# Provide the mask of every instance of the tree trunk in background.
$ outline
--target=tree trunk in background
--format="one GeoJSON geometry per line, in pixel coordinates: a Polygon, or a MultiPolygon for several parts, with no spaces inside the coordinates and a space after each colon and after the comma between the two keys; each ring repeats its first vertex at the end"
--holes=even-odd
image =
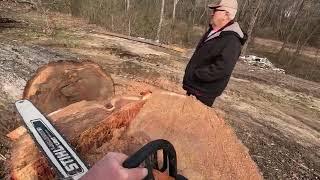
{"type": "Polygon", "coordinates": [[[249,0],[245,0],[240,12],[238,18],[238,20],[242,20],[245,13],[246,9],[245,9],[247,5],[249,0]]]}
{"type": "Polygon", "coordinates": [[[113,33],[114,31],[114,17],[115,16],[111,15],[111,27],[113,33]]]}
{"type": "Polygon", "coordinates": [[[129,13],[130,7],[130,0],[126,0],[125,2],[126,8],[125,7],[126,11],[126,15],[128,22],[128,36],[131,36],[131,18],[129,13]]]}
{"type": "Polygon", "coordinates": [[[126,12],[127,11],[128,12],[130,8],[130,0],[127,0],[126,12]]]}
{"type": "Polygon", "coordinates": [[[129,17],[128,30],[128,36],[131,36],[131,18],[129,17]]]}
{"type": "Polygon", "coordinates": [[[204,10],[199,19],[200,23],[202,19],[205,14],[208,14],[206,13],[208,9],[208,0],[205,0],[204,3],[204,10]]]}
{"type": "Polygon", "coordinates": [[[173,9],[172,18],[173,24],[175,22],[176,14],[176,10],[177,2],[178,4],[179,0],[174,0],[173,9]]]}
{"type": "MultiPolygon", "coordinates": [[[[185,35],[189,29],[190,31],[188,36],[195,37],[201,34],[201,29],[207,28],[210,10],[207,6],[208,3],[220,1],[218,0],[177,0],[165,1],[165,6],[164,13],[161,17],[161,7],[162,0],[155,1],[145,0],[138,0],[134,1],[130,0],[68,0],[72,14],[89,19],[91,23],[96,23],[108,27],[111,31],[112,27],[112,20],[111,13],[113,16],[113,21],[114,31],[127,35],[132,35],[154,39],[161,39],[162,42],[174,43],[189,46],[189,40],[185,35]],[[191,27],[193,23],[196,27],[191,27]],[[162,19],[161,23],[158,21],[162,19]]],[[[266,1],[262,1],[260,7],[259,16],[255,23],[252,31],[251,40],[255,35],[264,38],[282,41],[275,53],[278,53],[282,46],[286,51],[289,45],[286,41],[294,44],[292,54],[296,51],[298,45],[302,44],[312,30],[311,26],[315,27],[318,24],[320,4],[320,0],[270,0],[266,1]],[[310,22],[310,27],[306,28],[306,22],[310,22]],[[307,12],[313,12],[310,17],[307,12]],[[299,36],[301,36],[299,42],[296,43],[299,36]],[[304,29],[302,35],[300,29],[304,29]],[[298,11],[300,13],[296,19],[298,11]],[[303,9],[299,10],[300,6],[303,9]]],[[[237,18],[243,28],[247,32],[253,17],[255,14],[255,10],[259,0],[238,0],[239,4],[239,11],[237,18]]],[[[319,46],[318,33],[317,31],[310,39],[307,44],[315,47],[319,46]]],[[[60,5],[47,0],[42,3],[47,7],[52,5],[53,9],[60,8],[60,5]]],[[[26,0],[32,2],[36,4],[42,0],[26,0]]],[[[20,2],[24,0],[16,0],[20,2]]]]}
{"type": "Polygon", "coordinates": [[[180,0],[175,0],[173,1],[173,5],[172,20],[171,29],[169,37],[171,38],[169,38],[169,42],[172,42],[170,43],[174,42],[175,36],[174,38],[175,28],[177,27],[175,27],[176,11],[176,7],[178,3],[180,0]]]}
{"type": "Polygon", "coordinates": [[[125,0],[125,12],[127,13],[129,11],[130,7],[130,0],[125,0]]]}
{"type": "Polygon", "coordinates": [[[196,5],[194,4],[192,12],[192,17],[193,15],[192,20],[192,27],[194,27],[196,16],[196,5]]]}
{"type": "MultiPolygon", "coordinates": [[[[312,25],[312,18],[310,18],[306,20],[307,22],[303,24],[298,24],[299,30],[297,31],[301,31],[301,32],[298,39],[296,43],[296,48],[294,54],[296,56],[300,55],[303,48],[304,47],[306,46],[309,41],[316,32],[318,32],[319,26],[320,28],[319,24],[315,25],[312,25]]],[[[309,10],[310,11],[306,12],[305,17],[317,17],[318,12],[317,10],[313,11],[309,10]]]]}
{"type": "MultiPolygon", "coordinates": [[[[320,49],[318,47],[316,53],[315,53],[315,60],[319,60],[320,61],[320,58],[318,59],[319,51],[320,49]]],[[[319,57],[320,57],[320,56],[319,57]]]]}
{"type": "Polygon", "coordinates": [[[291,26],[288,26],[287,31],[287,36],[284,42],[283,43],[281,48],[278,53],[281,58],[281,56],[284,50],[289,42],[291,38],[291,37],[295,31],[294,30],[295,26],[296,27],[298,20],[298,18],[300,14],[302,11],[305,0],[301,0],[301,1],[298,7],[296,15],[294,17],[293,22],[291,26]]]}
{"type": "Polygon", "coordinates": [[[250,22],[247,34],[248,34],[248,39],[244,46],[243,45],[242,53],[240,54],[245,55],[247,50],[247,49],[250,42],[253,30],[254,30],[255,24],[259,15],[260,9],[262,2],[262,0],[259,0],[256,7],[253,15],[250,22]]]}
{"type": "Polygon", "coordinates": [[[158,27],[156,39],[158,41],[160,41],[160,36],[162,24],[163,23],[164,13],[165,0],[162,0],[161,10],[160,17],[159,26],[158,27]]]}
{"type": "Polygon", "coordinates": [[[300,44],[299,43],[296,49],[295,54],[295,55],[299,55],[301,53],[302,49],[308,42],[314,34],[319,29],[320,25],[319,24],[308,34],[307,38],[305,38],[304,42],[300,44]]]}
{"type": "Polygon", "coordinates": [[[271,12],[274,8],[274,1],[270,0],[269,5],[265,5],[268,6],[263,13],[264,16],[260,18],[260,23],[259,21],[260,27],[265,26],[267,18],[271,16],[271,12]]]}
{"type": "Polygon", "coordinates": [[[193,22],[192,23],[192,18],[193,14],[192,16],[193,11],[190,10],[188,15],[187,26],[189,28],[186,28],[185,37],[184,42],[188,44],[190,43],[190,35],[193,28],[192,26],[193,22]]]}

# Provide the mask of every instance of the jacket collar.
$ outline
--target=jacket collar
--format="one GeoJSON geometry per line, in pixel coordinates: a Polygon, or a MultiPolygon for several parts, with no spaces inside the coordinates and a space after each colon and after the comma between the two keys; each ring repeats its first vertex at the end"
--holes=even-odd
{"type": "MultiPolygon", "coordinates": [[[[245,36],[238,23],[236,22],[230,21],[232,22],[230,22],[225,26],[210,36],[211,37],[205,38],[207,39],[203,42],[206,42],[217,37],[221,35],[221,33],[226,32],[232,32],[236,33],[239,37],[241,39],[245,37],[243,36],[245,36]]],[[[212,31],[212,26],[210,26],[209,31],[212,31]]]]}

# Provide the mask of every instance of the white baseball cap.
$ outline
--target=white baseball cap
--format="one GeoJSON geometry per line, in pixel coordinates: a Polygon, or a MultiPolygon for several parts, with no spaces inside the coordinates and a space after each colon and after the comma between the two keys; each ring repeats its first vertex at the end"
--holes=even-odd
{"type": "Polygon", "coordinates": [[[212,3],[207,6],[211,9],[215,9],[224,10],[228,12],[229,12],[230,18],[233,19],[235,18],[237,12],[238,6],[237,0],[220,0],[222,1],[218,4],[214,3],[212,3]]]}

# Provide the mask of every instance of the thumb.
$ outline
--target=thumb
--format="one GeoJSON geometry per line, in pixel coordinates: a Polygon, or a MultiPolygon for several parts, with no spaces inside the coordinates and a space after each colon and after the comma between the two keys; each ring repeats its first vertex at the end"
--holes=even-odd
{"type": "Polygon", "coordinates": [[[147,175],[148,174],[148,170],[145,168],[135,168],[131,169],[127,169],[128,177],[131,180],[131,179],[134,180],[140,180],[144,179],[147,175]]]}

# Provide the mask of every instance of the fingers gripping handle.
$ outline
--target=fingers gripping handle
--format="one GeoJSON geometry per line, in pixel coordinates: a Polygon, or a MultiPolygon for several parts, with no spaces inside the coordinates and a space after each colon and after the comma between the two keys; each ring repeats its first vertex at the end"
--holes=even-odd
{"type": "Polygon", "coordinates": [[[156,169],[160,171],[163,172],[169,168],[169,176],[176,178],[177,176],[177,163],[176,152],[173,146],[169,141],[161,139],[150,142],[150,143],[147,144],[139,150],[126,160],[124,161],[123,166],[123,167],[128,168],[134,168],[138,167],[141,163],[145,162],[149,172],[147,178],[148,179],[154,179],[152,171],[154,169],[156,169]],[[163,154],[164,158],[163,163],[163,168],[159,169],[158,169],[157,156],[157,151],[160,151],[158,150],[163,150],[163,154]],[[156,162],[152,162],[153,159],[156,162]],[[166,166],[169,164],[169,167],[166,166]]]}

